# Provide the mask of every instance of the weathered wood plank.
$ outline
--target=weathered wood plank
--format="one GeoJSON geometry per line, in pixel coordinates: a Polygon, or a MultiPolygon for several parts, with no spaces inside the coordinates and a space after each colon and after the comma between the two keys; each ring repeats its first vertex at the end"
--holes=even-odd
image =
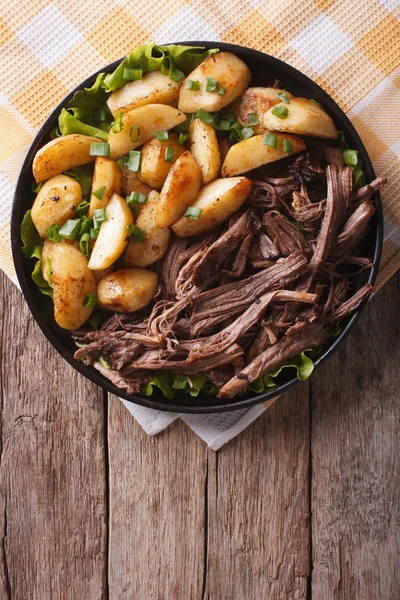
{"type": "Polygon", "coordinates": [[[400,331],[399,300],[400,276],[396,277],[385,286],[369,306],[357,328],[343,348],[312,378],[312,516],[313,573],[312,578],[312,598],[328,600],[395,600],[400,594],[400,572],[398,568],[400,552],[400,465],[399,452],[400,396],[400,354],[399,349],[400,331]]]}
{"type": "Polygon", "coordinates": [[[305,600],[307,593],[307,578],[310,570],[309,533],[309,419],[308,384],[300,384],[298,388],[281,397],[276,403],[239,436],[216,454],[209,452],[208,503],[208,537],[207,582],[204,600],[266,600],[305,600]]]}
{"type": "Polygon", "coordinates": [[[205,487],[207,463],[205,444],[180,421],[174,422],[165,432],[154,438],[146,435],[117,397],[110,396],[108,430],[110,481],[109,589],[111,600],[196,600],[202,597],[204,554],[205,487]]]}
{"type": "Polygon", "coordinates": [[[103,398],[102,392],[72,369],[50,346],[34,322],[18,290],[0,272],[1,375],[2,445],[0,480],[0,520],[2,532],[1,598],[16,600],[43,600],[102,599],[106,597],[106,521],[103,398]]]}

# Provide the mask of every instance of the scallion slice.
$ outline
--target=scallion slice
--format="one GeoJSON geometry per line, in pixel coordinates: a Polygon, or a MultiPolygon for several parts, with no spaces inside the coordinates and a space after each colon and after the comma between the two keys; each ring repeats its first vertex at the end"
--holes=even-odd
{"type": "Polygon", "coordinates": [[[200,82],[196,80],[188,80],[187,89],[192,91],[196,91],[200,90],[200,82]]]}
{"type": "Polygon", "coordinates": [[[124,68],[123,75],[123,79],[130,81],[139,80],[141,80],[143,75],[143,70],[141,69],[132,69],[124,68]]]}
{"type": "Polygon", "coordinates": [[[174,156],[175,152],[173,148],[171,147],[167,147],[165,150],[164,157],[165,161],[172,164],[174,156]]]}
{"type": "Polygon", "coordinates": [[[188,207],[184,215],[186,217],[188,217],[194,219],[198,219],[201,214],[202,210],[202,209],[195,207],[188,207]]]}
{"type": "Polygon", "coordinates": [[[133,204],[144,204],[147,200],[148,196],[140,192],[136,191],[135,191],[130,194],[130,195],[126,197],[126,201],[129,207],[133,204]]]}
{"type": "Polygon", "coordinates": [[[366,183],[366,181],[364,173],[362,169],[358,167],[355,167],[353,171],[353,185],[354,189],[357,189],[364,186],[366,183]]]}
{"type": "Polygon", "coordinates": [[[58,243],[62,241],[62,238],[59,233],[59,226],[56,224],[54,224],[47,228],[46,233],[48,239],[55,242],[59,242],[58,243]]]}
{"type": "Polygon", "coordinates": [[[344,164],[348,166],[357,166],[359,161],[358,155],[358,151],[349,149],[347,149],[342,151],[342,156],[344,164]]]}
{"type": "Polygon", "coordinates": [[[91,218],[90,220],[86,215],[83,215],[82,219],[81,217],[81,222],[78,234],[78,237],[82,236],[85,233],[89,233],[92,226],[93,226],[93,222],[91,218]]]}
{"type": "Polygon", "coordinates": [[[197,114],[197,117],[205,123],[208,124],[214,124],[215,119],[214,116],[209,113],[202,108],[200,108],[197,114]]]}
{"type": "Polygon", "coordinates": [[[178,140],[178,144],[182,146],[189,137],[189,133],[187,132],[183,133],[180,133],[178,140]]]}
{"type": "Polygon", "coordinates": [[[258,114],[255,112],[251,113],[248,113],[247,120],[247,124],[250,126],[254,126],[258,124],[258,114]]]}
{"type": "Polygon", "coordinates": [[[251,127],[246,126],[248,127],[242,127],[241,133],[243,140],[251,137],[254,136],[254,129],[251,127]]]}
{"type": "Polygon", "coordinates": [[[98,200],[102,200],[106,187],[107,186],[102,186],[102,187],[97,189],[96,191],[92,192],[92,193],[98,200]]]}
{"type": "Polygon", "coordinates": [[[219,122],[218,129],[221,131],[229,131],[231,126],[231,125],[230,121],[224,118],[219,122]]]}
{"type": "Polygon", "coordinates": [[[78,206],[76,210],[78,216],[82,217],[82,216],[87,214],[89,209],[89,204],[86,200],[82,200],[82,201],[78,206]]]}
{"type": "Polygon", "coordinates": [[[263,144],[271,147],[275,149],[276,149],[278,144],[278,137],[277,135],[270,132],[266,132],[263,139],[263,144]]]}
{"type": "Polygon", "coordinates": [[[283,151],[286,153],[291,153],[293,149],[292,143],[290,140],[284,139],[283,142],[283,151]]]}
{"type": "Polygon", "coordinates": [[[218,95],[222,96],[224,95],[226,91],[224,86],[219,86],[218,91],[218,95]]]}
{"type": "Polygon", "coordinates": [[[127,226],[127,231],[128,235],[131,235],[132,237],[133,242],[138,243],[144,241],[144,236],[145,238],[144,232],[142,229],[137,226],[133,224],[134,225],[127,226]]]}
{"type": "Polygon", "coordinates": [[[128,170],[132,172],[137,172],[140,170],[141,158],[141,151],[134,150],[129,152],[129,156],[127,166],[128,170]]]}
{"type": "Polygon", "coordinates": [[[106,122],[107,120],[107,110],[102,108],[100,109],[94,109],[94,120],[96,124],[99,123],[106,122]]]}
{"type": "Polygon", "coordinates": [[[97,304],[97,295],[94,293],[89,293],[85,295],[83,302],[83,307],[86,308],[94,308],[97,304]]]}
{"type": "Polygon", "coordinates": [[[207,77],[206,82],[206,92],[211,92],[211,93],[216,91],[218,87],[218,82],[215,78],[211,78],[207,77]]]}
{"type": "Polygon", "coordinates": [[[139,127],[136,125],[135,125],[131,127],[130,132],[130,138],[133,143],[137,143],[140,142],[141,135],[141,131],[139,127]]]}
{"type": "Polygon", "coordinates": [[[185,74],[180,70],[176,68],[175,67],[170,75],[170,78],[174,81],[178,83],[179,83],[185,78],[185,74]]]}
{"type": "Polygon", "coordinates": [[[123,115],[123,113],[121,112],[117,112],[114,123],[113,122],[112,129],[113,133],[119,133],[122,131],[123,125],[122,119],[123,115]]]}
{"type": "Polygon", "coordinates": [[[90,232],[90,238],[93,240],[95,240],[98,236],[99,229],[91,228],[89,234],[90,232]]]}
{"type": "Polygon", "coordinates": [[[90,235],[89,233],[85,233],[81,236],[80,240],[79,245],[80,250],[84,256],[88,257],[90,252],[90,244],[89,246],[90,239],[90,235]]]}
{"type": "Polygon", "coordinates": [[[169,139],[169,135],[168,131],[157,131],[155,134],[158,141],[165,141],[169,139]]]}
{"type": "Polygon", "coordinates": [[[282,101],[287,104],[290,104],[290,101],[287,95],[284,91],[277,93],[277,97],[282,101]]]}
{"type": "Polygon", "coordinates": [[[63,238],[69,239],[70,240],[74,240],[78,235],[81,223],[81,219],[76,219],[72,220],[70,219],[65,222],[59,230],[59,235],[63,238]]]}
{"type": "Polygon", "coordinates": [[[239,141],[243,140],[242,132],[242,128],[241,124],[237,121],[231,125],[230,129],[231,133],[232,141],[239,141]]]}
{"type": "Polygon", "coordinates": [[[104,208],[102,208],[94,210],[94,220],[95,228],[97,229],[100,227],[96,226],[101,223],[107,219],[104,208]]]}
{"type": "Polygon", "coordinates": [[[288,116],[289,112],[288,108],[284,106],[274,106],[271,111],[273,115],[280,119],[284,119],[288,116]]]}
{"type": "Polygon", "coordinates": [[[90,148],[90,153],[89,151],[90,156],[101,156],[108,157],[110,153],[110,144],[105,142],[92,142],[90,148]]]}

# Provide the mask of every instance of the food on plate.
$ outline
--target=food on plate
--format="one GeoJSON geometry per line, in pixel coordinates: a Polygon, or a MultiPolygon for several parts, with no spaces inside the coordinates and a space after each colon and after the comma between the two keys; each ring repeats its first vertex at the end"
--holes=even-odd
{"type": "Polygon", "coordinates": [[[286,82],[267,81],[270,87],[249,87],[252,75],[246,63],[232,53],[187,46],[157,46],[153,43],[136,47],[112,73],[98,75],[92,87],[78,91],[61,112],[51,141],[38,151],[33,161],[34,191],[33,204],[20,225],[25,257],[35,259],[32,277],[42,293],[52,297],[55,323],[71,333],[78,347],[74,357],[99,370],[102,375],[130,394],[151,395],[156,388],[169,399],[177,393],[216,395],[225,401],[244,393],[259,393],[279,386],[284,368],[304,381],[314,369],[313,359],[372,291],[369,284],[357,288],[357,275],[373,265],[363,254],[363,238],[375,209],[373,195],[386,180],[379,178],[367,184],[359,152],[348,147],[329,114],[314,99],[298,98],[284,87],[286,82]]]}

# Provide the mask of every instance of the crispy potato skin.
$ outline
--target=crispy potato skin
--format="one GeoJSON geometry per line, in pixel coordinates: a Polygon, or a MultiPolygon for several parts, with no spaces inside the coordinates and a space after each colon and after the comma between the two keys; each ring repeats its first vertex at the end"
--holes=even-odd
{"type": "Polygon", "coordinates": [[[90,155],[90,147],[92,142],[102,142],[99,138],[76,134],[71,134],[55,138],[37,151],[33,163],[33,174],[37,183],[43,182],[72,168],[94,161],[95,157],[90,155]]]}
{"type": "Polygon", "coordinates": [[[61,227],[67,220],[76,216],[76,209],[82,199],[82,193],[80,184],[72,178],[64,175],[57,175],[44,183],[35,200],[32,209],[32,220],[41,237],[46,238],[46,231],[51,225],[56,224],[61,227]]]}
{"type": "Polygon", "coordinates": [[[216,133],[213,127],[205,123],[199,119],[195,119],[189,127],[190,141],[190,152],[200,168],[202,175],[202,185],[209,183],[218,177],[221,166],[221,158],[218,140],[216,133]]]}
{"type": "Polygon", "coordinates": [[[230,177],[245,173],[270,162],[274,162],[290,155],[295,154],[306,149],[306,146],[303,140],[295,136],[288,134],[277,134],[278,142],[276,149],[268,145],[263,145],[264,134],[257,135],[237,143],[231,147],[226,156],[221,171],[223,177],[230,177]],[[292,152],[286,154],[283,150],[283,141],[288,139],[292,144],[292,152]]]}
{"type": "Polygon", "coordinates": [[[98,302],[100,307],[114,312],[133,312],[139,310],[145,306],[150,302],[154,295],[158,285],[158,276],[156,272],[147,269],[135,268],[125,268],[117,271],[107,276],[100,281],[97,288],[98,302]]]}
{"type": "Polygon", "coordinates": [[[160,141],[156,138],[152,139],[143,146],[142,151],[141,171],[139,176],[142,181],[155,189],[161,189],[166,179],[171,167],[186,150],[183,146],[178,144],[178,135],[169,133],[169,140],[160,141]],[[172,148],[174,152],[172,163],[165,161],[165,152],[167,148],[172,148]]]}
{"type": "Polygon", "coordinates": [[[202,173],[199,167],[189,151],[185,151],[171,168],[160,194],[160,198],[158,203],[156,219],[157,227],[162,228],[167,227],[178,220],[195,199],[200,189],[202,173]]]}
{"type": "Polygon", "coordinates": [[[201,189],[195,201],[190,205],[202,209],[200,216],[196,219],[184,216],[172,226],[173,231],[180,237],[187,237],[199,234],[212,229],[219,225],[235,213],[246,200],[250,192],[251,186],[251,181],[245,177],[235,177],[227,179],[219,179],[212,182],[201,189]]]}
{"type": "Polygon", "coordinates": [[[187,120],[186,115],[181,111],[173,107],[162,104],[149,104],[129,111],[123,114],[122,119],[122,128],[120,132],[116,133],[111,129],[109,133],[110,154],[110,158],[116,159],[141,146],[155,136],[156,131],[163,131],[171,129],[187,120]],[[132,132],[132,136],[135,141],[131,140],[131,129],[136,126],[140,131],[140,138],[137,139],[137,128],[132,132]]]}
{"type": "Polygon", "coordinates": [[[157,228],[156,221],[156,213],[160,195],[156,191],[152,191],[149,196],[146,203],[143,206],[136,220],[136,224],[144,233],[144,242],[136,242],[131,238],[125,251],[124,262],[125,266],[146,267],[152,264],[161,258],[165,253],[168,247],[171,233],[169,227],[161,229],[157,228]]]}
{"type": "Polygon", "coordinates": [[[227,52],[220,52],[209,57],[194,70],[183,82],[180,92],[178,106],[181,111],[188,113],[192,113],[197,112],[201,107],[207,111],[214,112],[220,110],[232,102],[236,97],[241,96],[251,81],[251,73],[246,64],[236,56],[227,52]],[[217,92],[211,93],[206,91],[207,78],[214,78],[218,81],[218,85],[225,87],[225,94],[220,96],[217,92]],[[200,91],[187,90],[187,84],[189,80],[200,81],[200,91]]]}
{"type": "Polygon", "coordinates": [[[95,161],[92,188],[92,193],[90,200],[89,215],[92,218],[94,214],[94,210],[104,208],[107,206],[113,193],[121,195],[122,177],[122,172],[118,165],[111,159],[104,157],[97,157],[95,161]],[[103,187],[105,185],[105,190],[101,199],[98,199],[93,193],[103,187]]]}
{"type": "Polygon", "coordinates": [[[136,191],[144,194],[148,196],[152,190],[150,186],[139,179],[139,173],[129,171],[125,164],[122,171],[122,195],[125,197],[136,191]]]}
{"type": "Polygon", "coordinates": [[[166,104],[176,106],[179,96],[181,84],[173,81],[170,77],[164,75],[159,71],[154,71],[144,75],[141,80],[133,81],[126,84],[121,88],[109,96],[107,103],[110,110],[115,118],[117,112],[125,112],[144,105],[151,104],[166,104]]]}
{"type": "Polygon", "coordinates": [[[101,270],[106,269],[114,263],[124,251],[128,242],[128,237],[126,228],[133,223],[133,218],[132,213],[126,202],[126,200],[117,194],[113,194],[105,210],[107,220],[102,223],[89,262],[89,268],[93,270],[101,270]]]}
{"type": "MultiPolygon", "coordinates": [[[[244,126],[248,125],[248,117],[249,113],[256,113],[258,117],[258,125],[252,125],[255,134],[262,134],[265,130],[263,123],[263,119],[265,112],[275,105],[283,101],[276,95],[284,90],[276,88],[256,87],[249,87],[244,93],[240,102],[235,102],[233,105],[233,111],[241,125],[244,126]]],[[[289,100],[295,97],[291,93],[285,90],[285,92],[289,100]]]]}
{"type": "MultiPolygon", "coordinates": [[[[91,314],[92,309],[82,307],[84,299],[87,293],[96,293],[96,283],[93,274],[88,267],[87,258],[73,245],[62,242],[57,244],[46,239],[45,244],[45,259],[49,258],[51,262],[51,276],[54,298],[54,318],[58,325],[64,329],[75,330],[82,326],[91,314]]],[[[42,261],[42,270],[46,272],[46,263],[42,261]]]]}
{"type": "Polygon", "coordinates": [[[280,103],[275,106],[285,106],[289,112],[286,118],[281,119],[272,114],[272,109],[268,110],[264,115],[263,124],[265,128],[269,130],[291,132],[295,134],[313,136],[331,139],[338,139],[338,134],[335,124],[331,118],[322,107],[308,99],[304,98],[296,98],[290,101],[290,104],[280,103]]]}

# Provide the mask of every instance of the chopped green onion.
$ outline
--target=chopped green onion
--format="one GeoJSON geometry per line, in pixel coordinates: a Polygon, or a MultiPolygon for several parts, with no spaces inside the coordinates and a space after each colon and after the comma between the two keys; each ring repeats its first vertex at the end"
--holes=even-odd
{"type": "Polygon", "coordinates": [[[81,224],[79,229],[78,236],[79,237],[86,233],[90,232],[91,226],[92,228],[93,223],[92,219],[90,219],[85,215],[84,214],[81,220],[81,224]]]}
{"type": "Polygon", "coordinates": [[[278,136],[275,134],[268,132],[266,132],[263,139],[263,144],[271,147],[275,149],[277,148],[278,142],[278,136]]]}
{"type": "Polygon", "coordinates": [[[240,123],[236,121],[236,122],[231,125],[230,129],[231,133],[232,141],[239,141],[243,140],[242,131],[242,127],[240,123]]]}
{"type": "Polygon", "coordinates": [[[48,239],[55,242],[61,242],[62,238],[59,233],[59,227],[57,224],[53,224],[48,228],[46,230],[46,234],[48,239]]]}
{"type": "Polygon", "coordinates": [[[105,221],[107,219],[104,208],[102,208],[94,210],[94,220],[98,223],[105,221]]]}
{"type": "Polygon", "coordinates": [[[206,86],[206,92],[214,92],[217,90],[218,86],[218,82],[215,78],[211,78],[207,77],[206,86]]]}
{"type": "Polygon", "coordinates": [[[89,203],[85,200],[83,200],[78,206],[76,210],[77,213],[80,217],[87,214],[89,209],[89,203]]]}
{"type": "Polygon", "coordinates": [[[122,157],[120,158],[115,161],[121,170],[123,169],[124,163],[124,157],[122,157]]]}
{"type": "Polygon", "coordinates": [[[139,80],[141,80],[143,75],[143,70],[141,69],[132,69],[124,68],[123,75],[123,79],[130,81],[139,80]]]}
{"type": "Polygon", "coordinates": [[[32,182],[32,186],[31,188],[33,193],[39,193],[44,184],[44,182],[42,182],[36,185],[36,182],[32,182]]]}
{"type": "Polygon", "coordinates": [[[355,166],[357,165],[359,160],[358,157],[358,151],[349,149],[347,149],[342,151],[342,155],[343,159],[345,165],[350,166],[355,166]]]}
{"type": "Polygon", "coordinates": [[[90,156],[103,156],[108,157],[110,153],[110,144],[105,142],[92,142],[90,148],[90,153],[89,151],[90,156]]]}
{"type": "Polygon", "coordinates": [[[179,135],[178,142],[179,145],[183,145],[185,142],[189,137],[189,133],[187,131],[186,133],[182,133],[179,135]]]}
{"type": "Polygon", "coordinates": [[[361,168],[357,167],[355,167],[353,171],[353,186],[356,190],[357,189],[364,186],[366,183],[366,181],[364,173],[361,168]]]}
{"type": "Polygon", "coordinates": [[[185,217],[189,217],[194,219],[198,219],[202,212],[202,209],[195,207],[188,207],[184,215],[185,217]]]}
{"type": "Polygon", "coordinates": [[[175,152],[173,148],[169,147],[168,146],[165,150],[164,157],[165,161],[169,163],[172,163],[173,161],[175,152]]]}
{"type": "Polygon", "coordinates": [[[219,122],[218,129],[221,131],[229,131],[231,125],[230,121],[224,118],[219,122]]]}
{"type": "Polygon", "coordinates": [[[121,132],[123,128],[123,124],[122,120],[123,114],[122,112],[117,112],[114,123],[113,122],[112,129],[113,133],[119,133],[121,132]]]}
{"type": "Polygon", "coordinates": [[[317,105],[320,106],[321,106],[319,102],[314,99],[311,99],[311,103],[312,102],[317,105]]]}
{"type": "Polygon", "coordinates": [[[165,141],[169,139],[169,136],[168,131],[157,131],[155,134],[158,141],[165,141]]]}
{"type": "Polygon", "coordinates": [[[145,236],[143,230],[137,226],[133,224],[134,225],[127,226],[127,231],[128,235],[131,235],[134,242],[137,243],[144,241],[145,236]]]}
{"type": "Polygon", "coordinates": [[[107,369],[110,369],[110,366],[108,362],[101,356],[98,359],[98,363],[103,367],[107,369]]]}
{"type": "Polygon", "coordinates": [[[292,146],[292,142],[290,140],[284,139],[283,142],[283,151],[286,153],[291,153],[293,148],[292,146]]]}
{"type": "Polygon", "coordinates": [[[94,293],[87,293],[84,298],[83,303],[83,307],[86,308],[93,308],[96,306],[97,302],[97,295],[94,293]]]}
{"type": "Polygon", "coordinates": [[[129,152],[129,156],[127,166],[128,170],[129,170],[133,172],[137,172],[140,170],[141,158],[141,151],[137,151],[135,150],[129,152]]]}
{"type": "Polygon", "coordinates": [[[102,200],[106,187],[107,186],[102,186],[102,187],[97,189],[96,191],[92,192],[92,193],[98,200],[102,200]]]}
{"type": "Polygon", "coordinates": [[[135,125],[131,127],[130,132],[130,138],[133,143],[138,143],[140,140],[141,136],[141,132],[140,128],[136,125],[135,125]]]}
{"type": "Polygon", "coordinates": [[[252,138],[250,137],[254,136],[254,129],[251,127],[243,127],[241,131],[242,138],[245,139],[252,138]]]}
{"type": "Polygon", "coordinates": [[[140,192],[136,191],[135,191],[130,194],[130,195],[126,197],[126,201],[129,207],[133,204],[144,204],[147,200],[148,196],[140,192]]]}
{"type": "Polygon", "coordinates": [[[106,122],[107,120],[107,110],[102,108],[100,109],[94,109],[94,120],[97,125],[97,123],[106,122]]]}
{"type": "Polygon", "coordinates": [[[224,86],[219,86],[218,91],[218,95],[222,96],[224,95],[226,91],[224,86]]]}
{"type": "Polygon", "coordinates": [[[84,256],[88,257],[90,252],[90,248],[89,244],[90,240],[90,235],[89,233],[85,233],[81,236],[80,240],[79,245],[80,250],[84,256]]]}
{"type": "Polygon", "coordinates": [[[277,92],[277,97],[282,101],[287,104],[290,104],[290,101],[286,93],[284,92],[279,92],[278,94],[277,92]]]}
{"type": "Polygon", "coordinates": [[[185,74],[180,70],[176,68],[175,67],[170,75],[170,78],[174,81],[178,83],[182,81],[185,77],[185,74]]]}
{"type": "Polygon", "coordinates": [[[71,220],[67,220],[59,230],[59,235],[63,238],[73,240],[77,237],[81,223],[80,219],[71,220]]]}
{"type": "Polygon", "coordinates": [[[257,125],[259,121],[258,118],[258,114],[255,112],[251,113],[249,113],[247,119],[247,123],[249,126],[253,126],[257,125]]]}
{"type": "Polygon", "coordinates": [[[200,108],[197,114],[197,117],[205,123],[208,124],[214,124],[215,119],[214,116],[209,113],[202,108],[200,108]]]}
{"type": "Polygon", "coordinates": [[[288,116],[289,112],[288,108],[284,106],[274,106],[271,111],[273,115],[280,119],[284,119],[288,116]]]}
{"type": "Polygon", "coordinates": [[[99,236],[98,235],[99,230],[94,228],[91,228],[89,234],[90,232],[90,238],[94,240],[95,239],[99,236]]]}
{"type": "Polygon", "coordinates": [[[200,90],[200,82],[196,80],[188,80],[187,89],[192,91],[196,91],[200,90]]]}

